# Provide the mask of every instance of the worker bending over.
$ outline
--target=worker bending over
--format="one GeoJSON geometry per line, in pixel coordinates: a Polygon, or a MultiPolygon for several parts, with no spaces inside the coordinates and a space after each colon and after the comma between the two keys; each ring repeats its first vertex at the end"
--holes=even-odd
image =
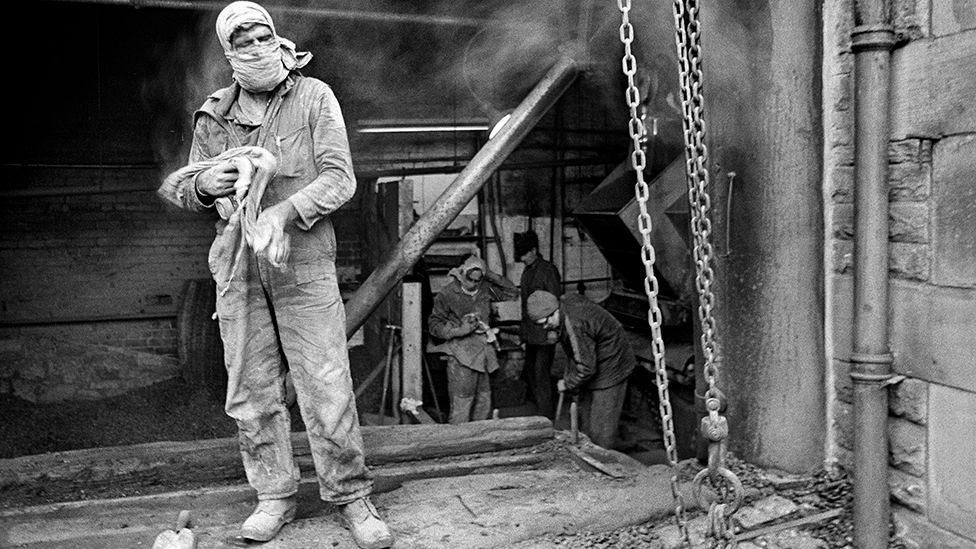
{"type": "Polygon", "coordinates": [[[487,269],[484,262],[476,256],[471,256],[448,274],[454,279],[435,296],[428,328],[431,335],[444,341],[439,344],[431,346],[430,350],[447,354],[448,389],[451,401],[449,422],[453,424],[488,419],[492,410],[489,374],[498,369],[496,329],[491,328],[491,302],[516,299],[518,291],[513,283],[500,275],[487,269]]]}
{"type": "Polygon", "coordinates": [[[557,390],[578,397],[581,428],[593,442],[608,449],[612,447],[625,397],[628,378],[636,365],[635,357],[625,337],[622,325],[608,312],[582,295],[569,294],[559,298],[547,291],[539,290],[529,296],[526,307],[530,319],[557,336],[570,360],[564,376],[557,383],[557,390]]]}

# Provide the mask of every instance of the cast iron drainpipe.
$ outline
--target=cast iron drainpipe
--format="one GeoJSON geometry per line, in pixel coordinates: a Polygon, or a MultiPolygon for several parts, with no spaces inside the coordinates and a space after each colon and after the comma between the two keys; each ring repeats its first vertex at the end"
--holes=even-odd
{"type": "Polygon", "coordinates": [[[888,21],[888,8],[886,0],[863,0],[855,4],[856,26],[852,32],[852,48],[855,58],[855,209],[853,342],[850,373],[853,384],[854,458],[853,484],[854,506],[854,543],[860,549],[882,549],[888,546],[889,524],[888,446],[886,428],[888,413],[887,383],[891,376],[892,356],[889,345],[888,318],[889,297],[888,276],[888,199],[887,180],[889,129],[890,52],[894,44],[894,33],[888,21]]]}
{"type": "Polygon", "coordinates": [[[510,119],[500,131],[484,145],[431,207],[414,223],[395,248],[387,252],[380,264],[346,303],[346,332],[348,338],[363,324],[368,316],[430,246],[434,240],[457,216],[510,154],[574,81],[578,68],[573,53],[567,50],[513,112],[510,119]]]}

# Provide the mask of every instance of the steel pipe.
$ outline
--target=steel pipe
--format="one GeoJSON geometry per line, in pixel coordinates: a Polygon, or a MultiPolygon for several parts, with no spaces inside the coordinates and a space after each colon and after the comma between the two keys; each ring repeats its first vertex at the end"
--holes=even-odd
{"type": "Polygon", "coordinates": [[[354,333],[402,277],[407,273],[443,230],[451,223],[544,115],[558,100],[573,82],[578,71],[577,63],[571,55],[564,54],[513,112],[511,118],[499,132],[485,144],[431,207],[420,217],[403,237],[397,247],[388,251],[379,265],[346,304],[346,332],[348,337],[354,333]]]}
{"type": "MultiPolygon", "coordinates": [[[[265,4],[265,7],[271,12],[324,18],[374,22],[378,23],[415,24],[472,27],[495,26],[507,26],[504,21],[491,19],[415,13],[403,13],[346,9],[265,4]]],[[[220,11],[230,2],[220,1],[156,0],[47,0],[64,3],[97,4],[143,8],[181,9],[203,11],[220,11]]]]}
{"type": "Polygon", "coordinates": [[[888,446],[886,427],[888,413],[887,382],[891,374],[892,357],[889,347],[888,317],[889,299],[888,274],[888,196],[887,181],[889,129],[890,55],[895,36],[889,23],[886,0],[867,0],[856,3],[855,13],[860,19],[852,32],[852,48],[855,58],[855,201],[853,342],[850,375],[853,383],[854,461],[853,471],[854,521],[854,545],[862,549],[882,549],[888,546],[889,524],[888,446]]]}

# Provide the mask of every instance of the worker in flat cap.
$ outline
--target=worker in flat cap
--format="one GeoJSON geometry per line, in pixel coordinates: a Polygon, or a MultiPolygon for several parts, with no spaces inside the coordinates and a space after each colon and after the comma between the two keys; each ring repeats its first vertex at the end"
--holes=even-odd
{"type": "Polygon", "coordinates": [[[284,375],[290,372],[306,428],[322,499],[336,506],[359,547],[375,549],[393,546],[394,539],[369,499],[374,481],[366,466],[349,365],[345,333],[345,313],[336,278],[336,237],[331,215],[355,194],[356,185],[344,121],[336,96],[326,83],[299,73],[312,57],[278,34],[269,13],[255,2],[239,1],[225,6],[216,19],[216,36],[233,71],[233,84],[210,95],[195,114],[189,165],[168,178],[173,192],[164,197],[190,211],[207,212],[219,209],[218,236],[210,255],[210,266],[220,284],[217,309],[228,377],[225,411],[238,423],[241,455],[248,480],[257,493],[258,505],[241,527],[242,537],[267,542],[295,517],[300,474],[293,457],[289,430],[290,416],[285,403],[284,375]],[[231,255],[220,247],[222,233],[253,217],[243,230],[247,244],[231,255]],[[260,196],[240,182],[251,177],[249,159],[262,159],[267,179],[260,196]]]}
{"type": "Polygon", "coordinates": [[[606,448],[612,448],[626,393],[627,381],[636,364],[635,356],[625,336],[622,325],[608,312],[582,295],[568,294],[558,298],[550,292],[539,290],[530,295],[527,302],[527,313],[530,319],[558,338],[570,360],[566,372],[557,384],[558,391],[576,396],[579,400],[580,428],[594,443],[606,448]]]}
{"type": "Polygon", "coordinates": [[[483,260],[473,255],[465,259],[461,265],[451,270],[449,274],[453,280],[436,295],[428,324],[429,334],[443,342],[431,345],[430,351],[446,353],[450,413],[449,422],[453,424],[488,419],[492,410],[489,374],[499,368],[496,352],[496,329],[491,327],[491,302],[515,299],[519,292],[514,284],[502,276],[488,269],[483,260]]]}
{"type": "Polygon", "coordinates": [[[555,420],[555,379],[552,374],[556,340],[549,336],[549,332],[530,320],[526,310],[528,298],[536,290],[544,290],[558,297],[563,293],[559,271],[554,264],[540,256],[538,237],[534,231],[529,230],[524,233],[514,233],[514,256],[525,265],[520,278],[520,289],[522,305],[521,338],[525,346],[525,365],[521,374],[532,400],[536,405],[539,414],[555,420]]]}

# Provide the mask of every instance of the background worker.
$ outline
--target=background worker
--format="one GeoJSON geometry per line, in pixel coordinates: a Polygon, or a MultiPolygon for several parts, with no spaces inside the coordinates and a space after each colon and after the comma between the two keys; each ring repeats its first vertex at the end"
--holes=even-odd
{"type": "Polygon", "coordinates": [[[448,274],[454,279],[436,295],[428,325],[430,335],[444,341],[429,350],[447,354],[448,391],[450,396],[450,424],[489,419],[491,411],[491,392],[489,374],[498,369],[495,341],[496,330],[490,327],[492,302],[513,299],[519,294],[514,284],[502,276],[489,270],[481,259],[472,255],[448,274]]]}
{"type": "Polygon", "coordinates": [[[527,302],[527,312],[531,320],[550,332],[556,333],[570,360],[565,375],[557,383],[557,390],[579,397],[580,429],[596,444],[609,449],[612,447],[624,401],[628,379],[636,364],[636,359],[625,337],[622,325],[608,312],[582,295],[568,294],[560,298],[544,290],[537,290],[530,295],[527,302]]]}
{"type": "Polygon", "coordinates": [[[556,341],[554,333],[551,339],[548,331],[529,319],[526,308],[528,297],[537,290],[544,290],[558,297],[562,295],[563,291],[559,271],[553,264],[540,256],[538,250],[538,235],[532,230],[522,233],[516,233],[514,241],[515,257],[525,265],[520,281],[520,289],[522,305],[521,337],[525,347],[525,365],[522,372],[522,378],[539,413],[551,419],[555,419],[555,378],[560,376],[561,372],[554,376],[552,370],[556,341]]]}
{"type": "MultiPolygon", "coordinates": [[[[292,453],[283,379],[286,368],[291,374],[307,432],[322,499],[336,505],[359,547],[374,549],[390,547],[395,541],[368,498],[374,482],[366,467],[346,348],[344,310],[338,287],[335,267],[336,239],[330,215],[353,196],[356,186],[343,117],[335,96],[327,84],[296,72],[312,57],[278,35],[268,11],[253,2],[232,2],[217,16],[216,35],[234,72],[234,84],[212,94],[196,113],[189,165],[205,165],[231,147],[261,147],[276,158],[277,170],[265,187],[254,231],[259,240],[283,243],[272,257],[245,246],[241,267],[218,293],[217,308],[228,378],[225,412],[237,421],[241,453],[248,482],[257,491],[258,505],[240,529],[243,538],[268,541],[295,517],[299,475],[292,453]]],[[[178,178],[172,201],[191,211],[210,212],[217,200],[232,194],[240,173],[233,163],[220,161],[193,176],[178,178]]],[[[215,276],[224,259],[214,243],[210,260],[215,276]]],[[[218,222],[218,241],[229,222],[218,222]]]]}

